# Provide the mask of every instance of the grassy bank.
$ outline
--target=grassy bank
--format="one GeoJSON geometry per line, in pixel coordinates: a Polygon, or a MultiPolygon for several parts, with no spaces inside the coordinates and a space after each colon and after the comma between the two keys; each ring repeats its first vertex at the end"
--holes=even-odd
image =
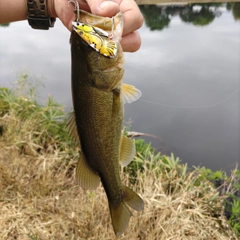
{"type": "MultiPolygon", "coordinates": [[[[42,240],[51,239],[94,239],[98,240],[115,239],[110,220],[106,196],[102,187],[98,187],[96,191],[85,191],[75,184],[74,170],[79,156],[78,147],[73,145],[65,128],[65,120],[63,108],[49,98],[45,106],[40,106],[35,102],[34,92],[23,85],[20,90],[0,89],[0,206],[1,210],[0,221],[0,239],[42,240]]],[[[127,230],[119,239],[134,240],[154,240],[187,239],[206,240],[211,239],[222,240],[237,239],[240,234],[240,202],[235,193],[238,187],[240,176],[237,170],[229,177],[222,172],[216,172],[203,168],[189,169],[186,164],[181,164],[177,157],[158,154],[148,145],[142,139],[136,140],[137,154],[133,162],[121,171],[121,177],[124,183],[132,188],[141,195],[145,202],[145,208],[143,212],[139,213],[134,212],[127,230]],[[216,180],[224,182],[216,189],[216,180]],[[226,208],[231,214],[227,220],[226,216],[226,208]]],[[[27,76],[23,76],[20,82],[26,83],[27,76]]]]}

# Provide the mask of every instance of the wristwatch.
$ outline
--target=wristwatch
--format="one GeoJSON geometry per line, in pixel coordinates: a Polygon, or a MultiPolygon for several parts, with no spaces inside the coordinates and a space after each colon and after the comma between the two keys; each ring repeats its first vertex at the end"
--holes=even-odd
{"type": "Polygon", "coordinates": [[[53,27],[56,20],[56,18],[53,18],[48,16],[47,5],[47,0],[27,0],[28,15],[27,17],[29,25],[33,28],[36,29],[48,30],[50,28],[48,27],[53,27]]]}

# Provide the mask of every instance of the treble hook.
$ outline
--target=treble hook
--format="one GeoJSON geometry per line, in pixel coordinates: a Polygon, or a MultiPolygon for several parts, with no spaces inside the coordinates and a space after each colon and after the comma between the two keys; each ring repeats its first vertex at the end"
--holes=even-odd
{"type": "Polygon", "coordinates": [[[76,22],[79,22],[80,12],[79,14],[80,11],[79,4],[77,0],[68,0],[68,6],[69,8],[69,3],[74,3],[75,5],[75,10],[77,10],[77,17],[76,22]]]}

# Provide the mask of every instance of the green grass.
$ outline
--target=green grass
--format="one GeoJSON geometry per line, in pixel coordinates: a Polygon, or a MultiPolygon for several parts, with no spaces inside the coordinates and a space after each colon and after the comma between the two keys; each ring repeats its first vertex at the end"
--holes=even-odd
{"type": "MultiPolygon", "coordinates": [[[[63,107],[56,103],[50,96],[43,107],[36,102],[36,88],[28,82],[28,75],[22,75],[15,89],[0,88],[0,191],[1,209],[0,222],[1,228],[0,239],[115,239],[110,221],[107,200],[102,186],[95,191],[84,191],[76,185],[74,171],[79,155],[79,150],[78,146],[73,145],[65,126],[67,120],[63,107]]],[[[240,235],[240,201],[236,194],[239,189],[240,179],[240,173],[236,168],[229,177],[221,171],[214,172],[205,168],[190,168],[173,155],[167,156],[159,153],[142,139],[135,140],[137,154],[132,162],[121,171],[121,180],[141,195],[145,202],[145,210],[141,213],[134,213],[127,230],[119,239],[156,239],[160,240],[173,239],[217,239],[238,239],[240,235]],[[226,187],[220,186],[217,190],[213,182],[217,180],[223,180],[226,187]],[[228,220],[225,216],[224,212],[225,208],[232,212],[228,220]]]]}

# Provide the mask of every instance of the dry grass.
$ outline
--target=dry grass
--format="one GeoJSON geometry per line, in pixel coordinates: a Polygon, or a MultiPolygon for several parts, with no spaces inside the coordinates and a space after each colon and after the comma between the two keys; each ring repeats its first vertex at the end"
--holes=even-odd
{"type": "MultiPolygon", "coordinates": [[[[36,144],[35,136],[39,136],[39,127],[33,118],[23,121],[19,119],[11,111],[6,114],[0,115],[0,125],[5,127],[0,139],[0,239],[7,240],[46,240],[50,239],[63,240],[88,239],[105,240],[116,239],[111,225],[106,196],[102,186],[95,191],[85,191],[76,185],[74,178],[74,171],[77,160],[78,153],[73,153],[72,146],[66,144],[63,151],[53,142],[44,146],[36,144]]],[[[208,181],[203,180],[196,184],[198,171],[186,172],[186,166],[177,164],[167,166],[165,162],[174,163],[173,157],[161,156],[156,164],[151,165],[151,161],[145,161],[142,167],[145,171],[137,173],[137,181],[133,186],[130,182],[128,174],[122,171],[122,178],[125,184],[129,185],[142,196],[145,202],[145,208],[143,212],[134,214],[127,230],[119,239],[126,240],[212,240],[224,240],[237,239],[233,234],[223,215],[222,201],[217,192],[208,181]]]]}

